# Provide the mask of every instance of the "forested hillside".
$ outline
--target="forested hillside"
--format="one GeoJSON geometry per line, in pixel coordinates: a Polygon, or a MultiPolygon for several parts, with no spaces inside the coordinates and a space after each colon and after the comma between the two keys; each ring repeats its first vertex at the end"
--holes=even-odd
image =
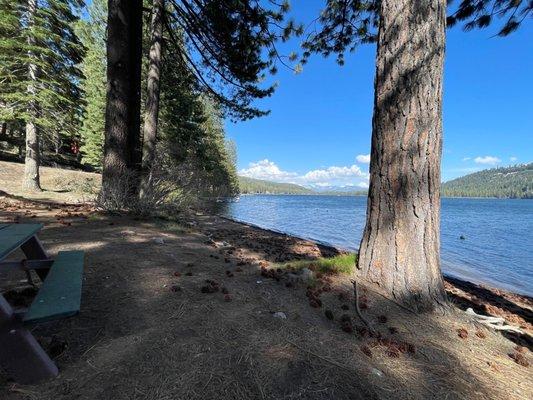
{"type": "Polygon", "coordinates": [[[446,197],[486,197],[509,198],[533,198],[533,163],[514,166],[490,169],[478,172],[461,177],[448,182],[444,183],[442,187],[442,195],[446,197]]]}
{"type": "MultiPolygon", "coordinates": [[[[514,166],[490,169],[467,175],[442,184],[442,197],[485,197],[508,198],[533,198],[533,163],[514,166]]],[[[332,190],[324,191],[316,191],[295,184],[279,183],[239,176],[239,182],[241,194],[297,194],[338,195],[366,195],[366,191],[346,192],[332,190]]]]}
{"type": "Polygon", "coordinates": [[[262,180],[239,176],[239,186],[242,194],[312,194],[311,190],[295,184],[285,183],[279,183],[262,180]]]}

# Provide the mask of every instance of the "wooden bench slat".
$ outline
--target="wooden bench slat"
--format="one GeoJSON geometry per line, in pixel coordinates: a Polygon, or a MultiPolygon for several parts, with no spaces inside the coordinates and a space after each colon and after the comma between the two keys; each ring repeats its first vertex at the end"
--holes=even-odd
{"type": "Polygon", "coordinates": [[[0,230],[0,260],[4,258],[19,247],[43,228],[43,224],[12,224],[0,230]]]}
{"type": "Polygon", "coordinates": [[[68,251],[66,252],[60,252],[52,265],[49,273],[23,319],[24,323],[31,323],[44,322],[68,317],[77,314],[80,308],[84,255],[84,251],[68,251]]]}

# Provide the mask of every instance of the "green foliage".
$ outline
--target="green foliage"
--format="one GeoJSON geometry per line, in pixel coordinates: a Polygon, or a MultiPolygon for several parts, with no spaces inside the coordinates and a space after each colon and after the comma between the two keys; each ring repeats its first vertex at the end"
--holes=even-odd
{"type": "Polygon", "coordinates": [[[509,198],[533,198],[533,163],[527,164],[508,167],[496,168],[482,171],[475,173],[447,182],[442,185],[442,195],[446,197],[486,197],[509,198]]]}
{"type": "Polygon", "coordinates": [[[82,74],[75,64],[80,63],[83,53],[83,47],[74,32],[73,27],[77,20],[76,11],[84,5],[81,0],[47,0],[37,1],[37,7],[33,16],[28,11],[28,1],[18,2],[10,0],[0,0],[0,74],[2,81],[0,88],[0,120],[11,122],[33,119],[46,135],[42,138],[53,141],[56,147],[62,137],[72,137],[76,135],[80,111],[80,95],[79,82],[82,74]],[[37,65],[37,78],[34,82],[28,73],[29,64],[37,65]],[[34,90],[27,90],[31,86],[34,90]]]}
{"type": "Polygon", "coordinates": [[[196,85],[215,99],[225,113],[233,119],[248,119],[268,114],[252,105],[253,99],[268,97],[274,92],[275,85],[264,84],[264,79],[268,71],[274,72],[278,61],[290,68],[286,60],[290,62],[289,58],[280,55],[276,46],[277,41],[286,41],[293,35],[303,34],[303,27],[290,20],[284,21],[285,15],[289,9],[288,0],[277,3],[273,1],[262,2],[255,0],[169,0],[167,28],[172,44],[176,44],[171,51],[177,53],[181,62],[194,78],[196,85]],[[179,31],[184,35],[174,35],[179,31]]]}
{"type": "MultiPolygon", "coordinates": [[[[380,6],[381,0],[326,0],[326,4],[318,19],[318,29],[309,33],[302,46],[304,50],[302,63],[306,63],[312,53],[318,53],[326,57],[334,53],[340,66],[344,64],[344,56],[347,51],[352,52],[361,44],[376,42],[379,23],[380,6]]],[[[499,19],[504,21],[498,35],[505,36],[515,31],[526,18],[533,14],[533,2],[522,0],[461,0],[456,8],[453,0],[447,0],[451,13],[447,20],[448,26],[452,26],[460,22],[464,23],[464,29],[484,28],[494,23],[494,19],[499,19]]]]}
{"type": "Polygon", "coordinates": [[[199,197],[233,196],[238,193],[238,182],[236,170],[236,152],[225,141],[223,124],[218,104],[211,98],[196,89],[194,78],[182,64],[175,53],[166,53],[164,63],[161,85],[160,138],[160,145],[169,156],[167,161],[168,167],[179,171],[175,181],[182,190],[192,192],[199,197]]]}
{"type": "Polygon", "coordinates": [[[318,272],[336,274],[350,274],[354,272],[357,260],[357,254],[353,253],[346,254],[342,254],[329,258],[321,258],[314,260],[301,260],[288,262],[277,266],[278,267],[284,269],[292,268],[290,269],[300,270],[304,268],[309,268],[310,266],[314,266],[318,272]]]}
{"type": "Polygon", "coordinates": [[[279,183],[239,176],[239,182],[240,192],[243,194],[289,194],[293,195],[302,194],[312,194],[313,192],[309,189],[295,184],[285,183],[279,183]]]}
{"type": "MultiPolygon", "coordinates": [[[[506,36],[515,31],[525,19],[533,13],[533,1],[511,0],[461,0],[458,6],[452,14],[447,17],[447,26],[453,26],[460,22],[464,22],[463,28],[467,31],[477,28],[485,28],[492,24],[494,19],[503,19],[503,25],[499,31],[497,36],[506,36]]],[[[455,0],[448,0],[448,4],[453,4],[455,0]]]]}
{"type": "Polygon", "coordinates": [[[85,103],[81,128],[80,127],[82,163],[87,164],[97,169],[101,169],[104,137],[106,90],[106,42],[107,0],[93,0],[88,9],[88,18],[78,22],[76,31],[87,51],[80,66],[84,76],[81,86],[85,103]]]}
{"type": "MultiPolygon", "coordinates": [[[[238,182],[236,172],[236,150],[225,143],[223,126],[218,105],[208,96],[203,94],[194,76],[183,62],[184,44],[178,29],[171,33],[166,31],[167,36],[173,35],[174,41],[168,47],[164,46],[161,79],[160,105],[156,168],[157,182],[163,187],[165,192],[172,190],[172,195],[179,199],[188,198],[231,196],[238,193],[238,182]],[[175,51],[175,46],[179,46],[180,51],[175,51]]],[[[86,99],[81,130],[83,162],[97,168],[101,167],[105,118],[106,84],[106,0],[94,0],[88,8],[88,18],[78,23],[77,31],[83,44],[87,47],[87,52],[80,66],[86,78],[82,83],[86,99]]],[[[149,16],[146,13],[143,44],[144,50],[142,89],[146,90],[146,77],[148,50],[150,41],[149,16]]],[[[144,4],[149,7],[149,1],[144,4]]]]}

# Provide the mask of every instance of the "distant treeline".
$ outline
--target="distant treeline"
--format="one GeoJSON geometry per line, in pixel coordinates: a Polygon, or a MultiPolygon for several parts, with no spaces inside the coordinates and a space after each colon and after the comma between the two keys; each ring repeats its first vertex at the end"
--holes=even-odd
{"type": "Polygon", "coordinates": [[[295,184],[285,183],[279,183],[262,180],[239,176],[239,186],[241,194],[295,194],[293,195],[302,194],[312,194],[311,190],[295,184]]]}
{"type": "Polygon", "coordinates": [[[442,185],[442,196],[447,197],[485,197],[508,198],[533,198],[533,163],[497,168],[485,170],[464,176],[445,183],[442,185]]]}
{"type": "MultiPolygon", "coordinates": [[[[533,163],[490,169],[470,174],[442,184],[442,197],[484,197],[507,198],[533,198],[533,163]]],[[[333,191],[314,191],[299,185],[286,183],[279,183],[239,176],[239,185],[241,194],[271,194],[306,195],[312,194],[317,195],[366,195],[366,191],[349,192],[333,191]]]]}
{"type": "Polygon", "coordinates": [[[366,195],[366,191],[337,191],[333,190],[323,191],[316,191],[296,184],[284,183],[279,183],[239,176],[239,186],[241,194],[275,194],[298,195],[342,195],[349,196],[366,195]]]}

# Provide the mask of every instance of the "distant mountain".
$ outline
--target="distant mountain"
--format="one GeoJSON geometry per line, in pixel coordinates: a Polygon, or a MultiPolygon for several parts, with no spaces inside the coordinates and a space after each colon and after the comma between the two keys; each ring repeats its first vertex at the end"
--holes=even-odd
{"type": "Polygon", "coordinates": [[[533,198],[533,163],[530,163],[508,167],[504,167],[485,170],[471,174],[443,183],[442,188],[442,195],[445,197],[486,197],[509,198],[533,198]]]}
{"type": "Polygon", "coordinates": [[[352,185],[346,185],[344,186],[312,186],[311,188],[316,194],[327,195],[347,195],[351,196],[353,195],[358,196],[363,195],[367,195],[367,188],[362,188],[358,186],[352,185]]]}
{"type": "Polygon", "coordinates": [[[343,187],[338,187],[333,186],[325,188],[323,187],[313,189],[313,194],[318,195],[323,195],[346,196],[366,196],[368,192],[366,189],[361,189],[357,190],[352,187],[351,188],[343,187]]]}
{"type": "Polygon", "coordinates": [[[288,183],[279,183],[262,180],[239,176],[239,183],[241,194],[312,194],[313,191],[302,186],[288,183]]]}
{"type": "MultiPolygon", "coordinates": [[[[533,198],[533,163],[485,170],[468,175],[443,183],[441,191],[443,197],[485,197],[508,198],[533,198]]],[[[299,185],[286,183],[279,183],[239,176],[241,194],[279,194],[302,195],[367,195],[367,190],[355,190],[348,188],[331,187],[310,189],[299,185]]]]}
{"type": "Polygon", "coordinates": [[[239,176],[239,182],[241,194],[277,194],[300,195],[366,195],[366,190],[354,190],[354,188],[327,187],[315,188],[307,188],[296,184],[284,183],[280,183],[239,176]]]}

